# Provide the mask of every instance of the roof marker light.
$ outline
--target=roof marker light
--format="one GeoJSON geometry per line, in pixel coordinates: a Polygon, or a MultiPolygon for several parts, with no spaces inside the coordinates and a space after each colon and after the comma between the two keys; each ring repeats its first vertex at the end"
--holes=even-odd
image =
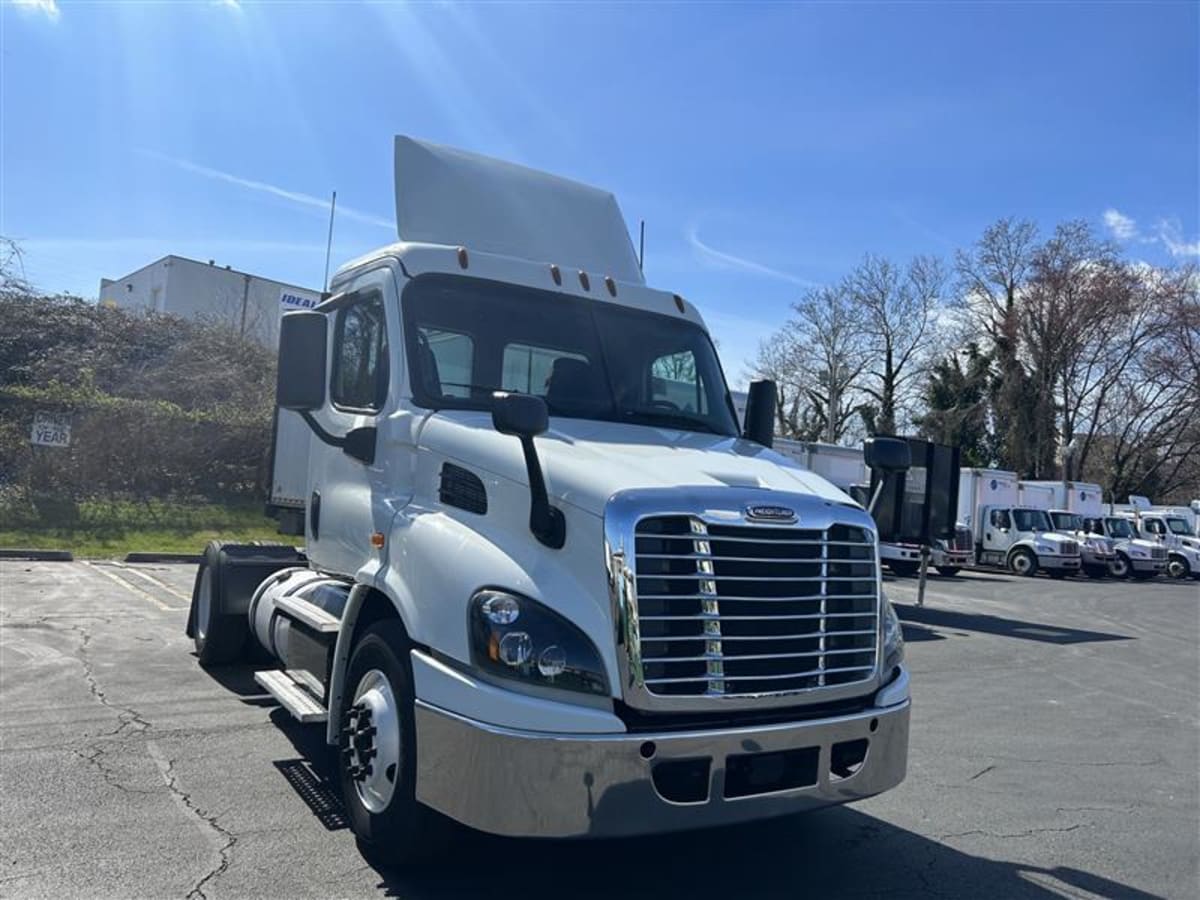
{"type": "Polygon", "coordinates": [[[617,292],[616,285],[614,279],[610,276],[605,276],[605,284],[609,293],[613,297],[617,297],[617,292]]]}
{"type": "Polygon", "coordinates": [[[561,286],[562,282],[562,276],[559,267],[555,264],[550,264],[550,271],[555,284],[561,286]]]}
{"type": "Polygon", "coordinates": [[[680,313],[685,313],[685,306],[683,298],[679,294],[673,295],[675,304],[680,313]]]}
{"type": "Polygon", "coordinates": [[[579,279],[581,285],[585,291],[590,291],[590,281],[586,272],[580,269],[579,274],[579,279]]]}
{"type": "Polygon", "coordinates": [[[467,269],[469,264],[468,254],[466,248],[460,246],[457,250],[457,257],[459,265],[463,269],[467,269]]]}

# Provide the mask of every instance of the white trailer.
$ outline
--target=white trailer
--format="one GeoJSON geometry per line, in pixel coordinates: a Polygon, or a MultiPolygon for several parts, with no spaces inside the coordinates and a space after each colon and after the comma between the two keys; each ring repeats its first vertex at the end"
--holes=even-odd
{"type": "MultiPolygon", "coordinates": [[[[645,284],[615,199],[604,191],[473,154],[396,138],[397,242],[341,267],[321,305],[282,318],[277,404],[300,415],[309,433],[277,440],[276,462],[307,458],[303,491],[280,476],[280,495],[303,500],[306,549],[211,543],[197,575],[187,629],[202,666],[247,661],[263,652],[275,662],[254,676],[300,723],[313,723],[336,749],[336,772],[348,818],[364,853],[378,862],[411,862],[437,845],[445,818],[508,836],[595,837],[647,834],[755,820],[868,797],[899,785],[906,771],[910,702],[899,620],[882,593],[875,522],[841,490],[771,448],[776,394],[769,381],[751,384],[744,430],[738,426],[711,338],[695,305],[645,284]]],[[[909,448],[878,438],[872,448],[883,470],[900,471],[909,448]]]]}
{"type": "MultiPolygon", "coordinates": [[[[1061,578],[1079,571],[1081,566],[1079,543],[1074,537],[1055,531],[1045,509],[1021,504],[1019,480],[1015,472],[977,468],[961,470],[959,494],[959,519],[969,522],[976,541],[976,565],[1007,568],[1019,575],[1033,575],[1042,569],[1052,578],[1061,578]]],[[[1035,491],[1033,495],[1042,501],[1046,496],[1035,491]]]]}

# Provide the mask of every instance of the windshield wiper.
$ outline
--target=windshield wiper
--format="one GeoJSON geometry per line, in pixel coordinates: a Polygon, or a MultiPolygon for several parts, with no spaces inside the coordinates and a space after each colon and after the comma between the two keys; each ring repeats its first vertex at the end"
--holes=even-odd
{"type": "Polygon", "coordinates": [[[715,434],[723,433],[706,420],[681,413],[674,413],[655,410],[628,410],[621,410],[621,414],[627,419],[632,420],[637,424],[667,427],[672,427],[715,434]]]}

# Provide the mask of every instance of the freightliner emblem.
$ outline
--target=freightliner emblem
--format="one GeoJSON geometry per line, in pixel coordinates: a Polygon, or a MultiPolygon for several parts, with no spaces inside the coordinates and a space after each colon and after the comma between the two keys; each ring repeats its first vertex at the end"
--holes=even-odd
{"type": "Polygon", "coordinates": [[[746,507],[745,514],[748,519],[759,521],[788,522],[794,522],[798,519],[795,511],[790,508],[776,505],[751,505],[746,507]]]}

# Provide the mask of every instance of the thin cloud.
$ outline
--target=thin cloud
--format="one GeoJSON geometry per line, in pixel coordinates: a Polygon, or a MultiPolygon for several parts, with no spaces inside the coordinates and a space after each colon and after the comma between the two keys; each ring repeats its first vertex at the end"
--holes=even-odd
{"type": "Polygon", "coordinates": [[[706,244],[700,239],[697,225],[690,225],[686,231],[685,235],[690,245],[702,259],[720,268],[734,269],[786,281],[804,287],[816,287],[817,283],[780,270],[756,261],[719,250],[706,244]]]}
{"type": "Polygon", "coordinates": [[[1176,221],[1162,220],[1157,225],[1158,237],[1171,255],[1177,259],[1193,257],[1200,258],[1200,239],[1193,241],[1187,241],[1183,235],[1181,226],[1176,221]]]}
{"type": "Polygon", "coordinates": [[[8,0],[12,5],[18,8],[26,11],[44,14],[50,21],[57,22],[60,17],[60,10],[56,0],[8,0]]]}
{"type": "Polygon", "coordinates": [[[1109,208],[1104,211],[1102,218],[1105,227],[1114,238],[1123,242],[1132,240],[1140,236],[1135,220],[1114,208],[1109,208]]]}
{"type": "MultiPolygon", "coordinates": [[[[162,161],[188,172],[249,190],[283,199],[301,205],[328,212],[330,205],[329,200],[304,193],[286,189],[268,183],[242,177],[149,150],[138,150],[141,155],[162,161]]],[[[337,213],[339,217],[395,231],[395,224],[392,220],[338,204],[337,213]]]]}

